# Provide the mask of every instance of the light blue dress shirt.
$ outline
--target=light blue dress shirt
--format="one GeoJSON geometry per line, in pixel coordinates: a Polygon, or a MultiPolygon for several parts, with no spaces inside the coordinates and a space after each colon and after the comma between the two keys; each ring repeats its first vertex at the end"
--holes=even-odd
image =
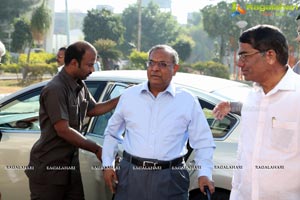
{"type": "Polygon", "coordinates": [[[160,93],[155,97],[149,90],[147,81],[145,83],[130,87],[123,93],[116,108],[114,113],[109,121],[104,135],[105,135],[102,158],[104,167],[113,166],[118,147],[118,143],[122,143],[124,150],[132,155],[144,158],[155,159],[167,161],[183,156],[188,152],[186,146],[188,138],[192,148],[196,151],[196,156],[195,160],[197,169],[201,168],[197,176],[208,176],[211,180],[211,173],[213,166],[212,159],[215,146],[211,131],[197,98],[187,91],[176,86],[171,83],[166,90],[160,93]]]}

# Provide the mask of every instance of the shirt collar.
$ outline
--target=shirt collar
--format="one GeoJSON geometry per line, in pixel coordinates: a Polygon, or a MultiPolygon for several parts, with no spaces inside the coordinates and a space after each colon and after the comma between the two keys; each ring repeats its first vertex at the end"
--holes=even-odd
{"type": "Polygon", "coordinates": [[[62,69],[59,73],[59,74],[63,79],[70,87],[71,89],[77,93],[83,88],[83,81],[78,79],[77,81],[66,72],[64,68],[62,68],[62,69]]]}
{"type": "MultiPolygon", "coordinates": [[[[167,93],[173,96],[174,98],[176,91],[176,86],[171,82],[168,87],[167,87],[165,91],[161,92],[163,93],[167,93]]],[[[141,88],[140,91],[141,93],[146,92],[147,92],[151,93],[148,86],[148,81],[147,81],[143,83],[141,88]]]]}
{"type": "MultiPolygon", "coordinates": [[[[295,75],[295,73],[289,66],[288,69],[286,73],[273,89],[270,92],[269,91],[267,95],[270,95],[275,93],[280,90],[295,90],[296,88],[293,76],[295,75]]],[[[253,83],[255,84],[253,85],[255,90],[258,91],[258,90],[263,91],[261,86],[257,83],[253,83]]]]}

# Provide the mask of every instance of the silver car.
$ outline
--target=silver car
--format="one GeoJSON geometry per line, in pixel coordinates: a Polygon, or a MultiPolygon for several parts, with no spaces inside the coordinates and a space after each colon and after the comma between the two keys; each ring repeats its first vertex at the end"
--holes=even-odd
{"type": "MultiPolygon", "coordinates": [[[[41,90],[47,82],[46,81],[28,87],[3,98],[0,101],[0,193],[3,199],[30,199],[28,180],[24,172],[27,166],[29,159],[29,154],[32,146],[39,137],[40,131],[38,115],[39,107],[39,97],[41,90]]],[[[235,163],[240,120],[240,116],[233,114],[229,114],[221,121],[215,120],[212,114],[212,110],[217,103],[221,101],[242,100],[248,92],[250,87],[245,84],[223,79],[207,76],[183,73],[177,73],[173,80],[177,84],[189,90],[197,96],[205,114],[212,131],[215,141],[217,147],[214,156],[214,163],[213,178],[215,182],[216,190],[212,199],[229,199],[231,187],[232,169],[239,168],[235,163]]],[[[141,83],[147,80],[146,71],[141,70],[135,71],[121,71],[107,71],[95,72],[85,81],[91,93],[97,101],[104,101],[120,95],[129,85],[141,83]]],[[[80,150],[80,162],[85,194],[87,200],[103,199],[112,199],[112,195],[106,186],[105,186],[100,163],[94,154],[84,150],[80,150]]],[[[86,119],[86,123],[82,131],[84,135],[102,145],[104,131],[112,112],[100,116],[86,119]]],[[[197,177],[197,173],[193,167],[194,161],[194,151],[188,146],[189,151],[186,156],[186,160],[190,175],[190,199],[205,199],[198,188],[197,177]]],[[[120,149],[119,155],[122,155],[122,145],[120,149]]]]}

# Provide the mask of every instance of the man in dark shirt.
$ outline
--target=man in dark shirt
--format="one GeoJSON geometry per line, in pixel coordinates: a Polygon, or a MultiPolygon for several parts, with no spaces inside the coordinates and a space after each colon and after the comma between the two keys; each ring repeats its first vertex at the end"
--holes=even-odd
{"type": "Polygon", "coordinates": [[[82,127],[85,116],[93,116],[103,114],[113,109],[118,102],[118,98],[102,103],[97,103],[89,92],[85,84],[82,80],[86,79],[94,70],[93,66],[95,62],[97,53],[94,47],[89,42],[76,42],[68,47],[65,53],[65,67],[43,88],[40,98],[40,110],[39,114],[41,131],[41,135],[38,141],[34,145],[31,150],[29,166],[32,166],[33,170],[27,170],[26,173],[29,178],[29,183],[31,194],[31,199],[53,200],[84,199],[84,195],[79,166],[78,147],[94,153],[100,161],[101,159],[102,150],[99,145],[81,135],[80,131],[82,127]]]}

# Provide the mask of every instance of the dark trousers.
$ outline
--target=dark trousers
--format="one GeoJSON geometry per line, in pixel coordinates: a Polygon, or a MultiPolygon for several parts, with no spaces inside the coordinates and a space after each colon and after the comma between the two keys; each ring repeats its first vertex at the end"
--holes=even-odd
{"type": "Polygon", "coordinates": [[[184,164],[181,164],[175,169],[170,168],[161,170],[150,169],[148,170],[135,167],[134,165],[123,159],[120,164],[120,170],[117,171],[118,179],[119,182],[117,186],[117,189],[114,200],[133,200],[137,199],[142,200],[187,200],[188,198],[189,179],[189,175],[186,169],[184,169],[184,164]],[[183,168],[180,168],[181,165],[183,168]]]}
{"type": "Polygon", "coordinates": [[[71,184],[63,185],[56,185],[51,183],[49,184],[45,184],[37,183],[33,181],[29,180],[29,185],[31,193],[31,200],[84,200],[84,194],[82,182],[80,174],[78,175],[80,176],[72,177],[73,180],[69,183],[71,184]]]}

